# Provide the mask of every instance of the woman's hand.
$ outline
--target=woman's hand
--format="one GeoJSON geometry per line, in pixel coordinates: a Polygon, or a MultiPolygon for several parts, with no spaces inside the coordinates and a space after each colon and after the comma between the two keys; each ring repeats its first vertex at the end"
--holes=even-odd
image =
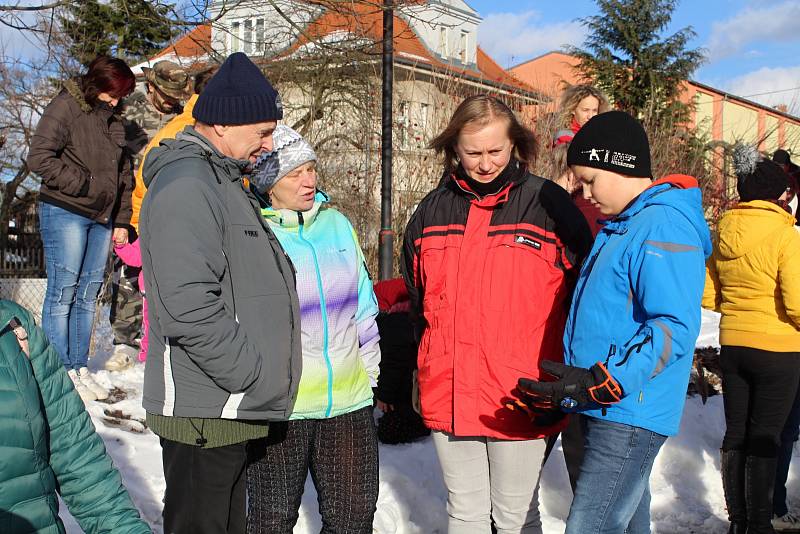
{"type": "Polygon", "coordinates": [[[119,227],[121,228],[114,228],[112,238],[114,245],[124,245],[128,243],[128,229],[119,227]]]}

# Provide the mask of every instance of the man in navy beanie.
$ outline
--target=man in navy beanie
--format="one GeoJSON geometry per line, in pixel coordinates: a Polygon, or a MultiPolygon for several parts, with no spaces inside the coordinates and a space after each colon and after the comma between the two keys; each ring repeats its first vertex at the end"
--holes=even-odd
{"type": "Polygon", "coordinates": [[[146,290],[149,301],[149,345],[142,397],[149,428],[160,437],[166,486],[163,515],[165,534],[246,533],[246,447],[249,440],[266,437],[270,420],[287,420],[292,410],[300,376],[299,310],[292,266],[261,215],[257,199],[243,186],[242,175],[262,152],[272,150],[272,134],[283,113],[279,95],[262,73],[242,52],[230,55],[199,97],[192,112],[197,124],[187,127],[173,140],[166,140],[147,155],[142,175],[148,188],[140,213],[141,248],[146,290]]]}

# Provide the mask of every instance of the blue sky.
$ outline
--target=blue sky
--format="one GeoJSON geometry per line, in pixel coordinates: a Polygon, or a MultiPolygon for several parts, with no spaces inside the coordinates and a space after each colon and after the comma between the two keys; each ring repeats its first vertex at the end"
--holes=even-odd
{"type": "MultiPolygon", "coordinates": [[[[693,76],[694,80],[770,105],[785,103],[796,113],[800,112],[800,0],[680,0],[674,13],[672,26],[667,34],[690,25],[698,35],[690,46],[705,48],[709,59],[693,76]]],[[[581,45],[585,34],[584,28],[575,19],[599,13],[595,2],[588,0],[568,0],[560,2],[551,0],[466,0],[483,18],[479,33],[479,44],[504,67],[512,66],[551,50],[558,50],[565,44],[581,45]]]]}
{"type": "MultiPolygon", "coordinates": [[[[668,34],[687,26],[692,26],[697,35],[691,46],[705,48],[708,54],[708,61],[694,74],[693,79],[720,89],[770,105],[787,104],[793,113],[800,115],[800,0],[679,0],[668,34]]],[[[512,66],[567,44],[580,45],[586,33],[577,19],[598,13],[596,2],[589,0],[466,0],[483,18],[479,33],[479,44],[504,67],[512,66]]],[[[13,56],[36,54],[40,47],[7,27],[0,26],[1,52],[13,56]]],[[[37,3],[42,0],[20,0],[23,5],[37,3]]]]}

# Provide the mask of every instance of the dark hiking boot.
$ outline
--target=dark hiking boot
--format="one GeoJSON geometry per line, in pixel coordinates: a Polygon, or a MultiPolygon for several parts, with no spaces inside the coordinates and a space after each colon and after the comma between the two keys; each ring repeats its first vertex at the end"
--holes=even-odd
{"type": "Polygon", "coordinates": [[[745,466],[746,456],[744,451],[736,450],[727,451],[721,450],[721,467],[723,486],[730,525],[728,534],[745,534],[747,527],[747,512],[745,496],[745,466]]]}
{"type": "Polygon", "coordinates": [[[745,467],[745,490],[747,506],[747,534],[776,534],[772,525],[773,509],[772,499],[777,459],[752,456],[747,456],[745,467]]]}

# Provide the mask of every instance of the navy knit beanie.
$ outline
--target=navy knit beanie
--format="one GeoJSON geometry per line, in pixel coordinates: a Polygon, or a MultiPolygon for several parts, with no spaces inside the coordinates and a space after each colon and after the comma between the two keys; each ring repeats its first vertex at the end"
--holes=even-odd
{"type": "Polygon", "coordinates": [[[575,135],[568,150],[567,161],[570,166],[577,165],[607,170],[633,177],[652,178],[649,140],[645,131],[640,122],[630,115],[621,111],[610,111],[595,116],[585,123],[575,135]]]}
{"type": "Polygon", "coordinates": [[[238,52],[229,56],[208,83],[198,98],[192,114],[197,121],[211,125],[237,125],[279,120],[283,118],[282,104],[279,95],[258,67],[243,53],[238,52]]]}

